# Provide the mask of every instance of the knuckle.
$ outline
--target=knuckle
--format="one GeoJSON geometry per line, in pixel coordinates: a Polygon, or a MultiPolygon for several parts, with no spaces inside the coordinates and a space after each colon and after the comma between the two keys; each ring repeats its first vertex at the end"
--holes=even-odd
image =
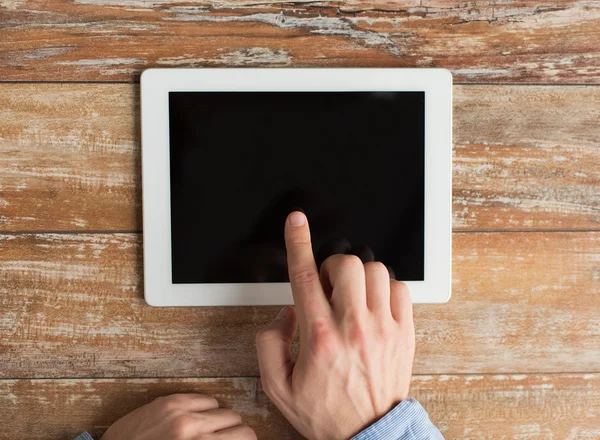
{"type": "Polygon", "coordinates": [[[344,257],[344,254],[333,254],[329,256],[323,261],[321,268],[335,265],[339,263],[340,259],[344,257]]]}
{"type": "Polygon", "coordinates": [[[240,437],[244,440],[257,440],[257,438],[256,434],[252,428],[250,426],[246,425],[242,425],[240,428],[240,437]]]}
{"type": "Polygon", "coordinates": [[[388,346],[389,344],[394,345],[398,342],[399,332],[399,328],[397,323],[393,319],[389,319],[391,320],[379,323],[375,326],[374,333],[377,340],[383,345],[388,346]]]}
{"type": "Polygon", "coordinates": [[[364,266],[362,262],[358,256],[354,255],[340,255],[340,258],[338,259],[340,268],[344,270],[352,271],[359,270],[364,270],[364,266]]]}
{"type": "Polygon", "coordinates": [[[312,322],[311,331],[313,340],[317,341],[326,337],[332,333],[332,329],[330,324],[325,319],[321,318],[317,318],[312,322]]]}
{"type": "Polygon", "coordinates": [[[333,330],[329,324],[323,320],[316,320],[313,324],[311,338],[313,353],[317,356],[327,355],[336,352],[338,345],[337,339],[333,330]]]}
{"type": "Polygon", "coordinates": [[[209,407],[213,409],[215,409],[219,408],[219,404],[215,397],[211,396],[204,395],[200,395],[199,398],[206,401],[207,405],[210,403],[209,407]]]}
{"type": "Polygon", "coordinates": [[[389,273],[387,267],[383,263],[376,261],[378,262],[371,262],[365,263],[364,268],[365,266],[365,272],[371,273],[373,276],[389,279],[389,273]]]}
{"type": "Polygon", "coordinates": [[[364,328],[363,326],[356,324],[349,326],[348,335],[348,341],[351,347],[356,348],[367,348],[370,344],[368,332],[364,328]]]}
{"type": "Polygon", "coordinates": [[[170,433],[173,439],[178,439],[176,440],[187,438],[191,435],[194,428],[194,419],[187,415],[181,415],[174,418],[171,423],[170,429],[170,433]]]}
{"type": "Polygon", "coordinates": [[[299,233],[301,234],[293,234],[289,237],[288,241],[288,245],[291,245],[297,247],[301,247],[311,245],[311,242],[310,237],[303,233],[299,233]]]}
{"type": "Polygon", "coordinates": [[[397,293],[408,294],[409,294],[409,290],[407,284],[401,281],[394,281],[392,284],[394,288],[394,289],[397,293]]]}
{"type": "Polygon", "coordinates": [[[299,267],[290,272],[290,280],[293,284],[298,285],[309,285],[315,282],[317,278],[316,272],[310,267],[299,267]]]}
{"type": "Polygon", "coordinates": [[[177,395],[171,395],[167,396],[157,397],[152,403],[157,406],[161,411],[165,412],[169,412],[173,411],[177,409],[179,405],[179,399],[177,395]]]}
{"type": "Polygon", "coordinates": [[[258,332],[256,336],[256,345],[260,345],[271,340],[276,337],[276,331],[272,329],[268,328],[267,328],[258,332]]]}
{"type": "Polygon", "coordinates": [[[224,409],[223,412],[224,417],[231,421],[236,423],[237,424],[241,424],[242,422],[242,417],[240,413],[232,409],[224,409]]]}
{"type": "Polygon", "coordinates": [[[369,315],[362,310],[358,308],[350,308],[352,309],[346,310],[343,316],[343,320],[346,325],[353,326],[363,326],[365,322],[369,320],[369,315]]]}
{"type": "Polygon", "coordinates": [[[211,403],[213,408],[215,409],[219,408],[219,404],[216,398],[211,396],[204,396],[209,399],[211,403]]]}

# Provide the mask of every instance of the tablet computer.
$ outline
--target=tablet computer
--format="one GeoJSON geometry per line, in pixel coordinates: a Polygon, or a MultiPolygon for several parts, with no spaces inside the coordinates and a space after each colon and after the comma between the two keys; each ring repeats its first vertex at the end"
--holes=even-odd
{"type": "Polygon", "coordinates": [[[449,72],[439,69],[150,69],[141,74],[144,277],[144,297],[151,306],[279,305],[293,303],[287,275],[283,229],[286,216],[294,209],[304,209],[309,220],[315,254],[340,239],[354,248],[366,248],[393,271],[397,279],[407,282],[414,303],[439,303],[449,300],[451,289],[451,144],[452,79],[449,72]]]}

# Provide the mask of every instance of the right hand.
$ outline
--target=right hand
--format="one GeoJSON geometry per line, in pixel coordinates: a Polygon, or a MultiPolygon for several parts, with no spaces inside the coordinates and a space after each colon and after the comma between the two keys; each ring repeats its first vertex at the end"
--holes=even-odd
{"type": "Polygon", "coordinates": [[[115,422],[106,432],[100,440],[198,440],[202,439],[211,440],[256,440],[256,435],[250,427],[243,425],[240,414],[230,409],[220,409],[216,400],[212,397],[199,394],[176,394],[158,398],[150,403],[139,408],[115,422]]]}
{"type": "Polygon", "coordinates": [[[390,275],[383,263],[371,262],[365,264],[355,255],[332,255],[323,262],[319,273],[314,259],[306,216],[298,211],[289,215],[285,227],[288,267],[295,307],[285,307],[268,328],[257,335],[257,351],[263,387],[269,397],[297,430],[310,440],[345,440],[357,434],[383,416],[397,404],[408,397],[414,353],[414,329],[411,300],[405,284],[391,279],[390,275]],[[294,337],[298,323],[300,328],[300,348],[296,361],[292,357],[290,344],[294,337]]]}

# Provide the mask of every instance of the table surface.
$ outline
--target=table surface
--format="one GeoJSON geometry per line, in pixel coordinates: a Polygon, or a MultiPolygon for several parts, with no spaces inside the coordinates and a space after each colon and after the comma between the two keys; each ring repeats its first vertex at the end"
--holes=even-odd
{"type": "Polygon", "coordinates": [[[448,439],[600,439],[600,2],[569,0],[533,1],[365,0],[329,1],[229,0],[0,0],[0,418],[0,439],[68,439],[85,429],[99,436],[113,420],[155,397],[175,392],[197,391],[216,395],[221,404],[237,408],[262,439],[285,439],[298,437],[261,391],[253,345],[255,333],[278,312],[273,307],[157,309],[146,306],[142,298],[139,73],[149,67],[271,66],[276,67],[446,67],[454,73],[453,298],[449,304],[415,306],[417,345],[412,391],[448,439]]]}

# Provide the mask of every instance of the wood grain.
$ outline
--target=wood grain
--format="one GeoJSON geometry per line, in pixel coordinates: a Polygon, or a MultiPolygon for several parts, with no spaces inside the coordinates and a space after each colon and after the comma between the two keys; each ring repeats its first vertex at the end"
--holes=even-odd
{"type": "Polygon", "coordinates": [[[494,86],[463,86],[454,88],[453,226],[455,230],[532,229],[599,229],[600,223],[600,87],[516,87],[494,86]]]}
{"type": "Polygon", "coordinates": [[[0,431],[0,440],[29,439],[71,439],[85,431],[99,438],[110,425],[123,416],[158,397],[178,392],[185,393],[193,392],[211,395],[218,399],[220,407],[233,408],[242,414],[244,422],[252,426],[260,439],[292,439],[298,437],[293,429],[261,391],[258,378],[225,378],[183,379],[79,380],[0,380],[0,413],[3,417],[3,425],[0,431]]]}
{"type": "MultiPolygon", "coordinates": [[[[596,439],[600,437],[600,374],[573,374],[535,375],[469,375],[413,376],[411,392],[429,412],[430,418],[447,439],[476,440],[501,438],[527,440],[556,438],[567,439],[596,439]]],[[[110,424],[125,414],[157,397],[177,392],[197,392],[215,395],[221,406],[233,408],[241,413],[245,422],[252,426],[261,440],[301,438],[262,393],[258,378],[205,379],[154,379],[36,380],[0,380],[0,414],[5,415],[0,440],[26,438],[34,440],[71,438],[85,430],[97,436],[101,435],[110,424]]]]}
{"type": "MultiPolygon", "coordinates": [[[[258,375],[254,349],[254,335],[274,317],[278,307],[150,308],[142,299],[141,239],[136,234],[6,234],[0,236],[0,332],[0,378],[248,376],[258,375]]],[[[447,305],[415,305],[417,348],[414,370],[416,374],[543,372],[597,372],[600,359],[600,320],[600,232],[568,233],[455,233],[453,254],[454,266],[453,297],[447,305]]]]}
{"type": "Polygon", "coordinates": [[[565,439],[590,440],[600,438],[600,374],[559,374],[555,375],[470,375],[413,376],[411,393],[428,410],[430,418],[443,434],[445,439],[476,440],[501,439],[537,440],[542,439],[565,439]]]}
{"type": "Polygon", "coordinates": [[[460,3],[450,0],[285,1],[219,0],[205,1],[79,0],[68,2],[57,0],[1,0],[0,5],[0,79],[13,81],[34,80],[135,80],[141,70],[151,67],[247,66],[442,67],[451,69],[459,82],[598,83],[600,78],[600,4],[585,0],[556,0],[541,4],[534,0],[492,2],[481,0],[460,3]]]}
{"type": "MultiPolygon", "coordinates": [[[[543,229],[598,229],[600,225],[600,143],[598,135],[600,124],[600,87],[588,86],[550,87],[542,86],[456,86],[454,96],[454,230],[543,229]]],[[[141,203],[138,88],[130,85],[60,84],[0,84],[0,231],[89,230],[135,231],[141,229],[141,203]]]]}
{"type": "Polygon", "coordinates": [[[0,85],[0,206],[0,229],[33,230],[118,229],[141,230],[141,197],[138,92],[132,86],[103,87],[92,85],[55,84],[51,85],[5,85],[0,85]]]}
{"type": "Polygon", "coordinates": [[[384,67],[446,67],[454,73],[454,81],[471,84],[454,87],[453,298],[449,304],[415,306],[417,346],[412,390],[447,439],[600,439],[600,320],[600,86],[600,36],[600,3],[587,0],[517,0],[457,2],[453,0],[71,0],[0,0],[0,436],[0,440],[71,438],[85,429],[98,436],[116,419],[153,398],[175,392],[202,392],[215,395],[222,405],[239,410],[261,439],[293,439],[299,437],[262,393],[254,351],[254,335],[279,309],[260,307],[155,309],[142,300],[141,205],[138,86],[111,82],[137,80],[142,70],[151,67],[384,67]],[[105,84],[63,83],[90,80],[105,84]]]}

